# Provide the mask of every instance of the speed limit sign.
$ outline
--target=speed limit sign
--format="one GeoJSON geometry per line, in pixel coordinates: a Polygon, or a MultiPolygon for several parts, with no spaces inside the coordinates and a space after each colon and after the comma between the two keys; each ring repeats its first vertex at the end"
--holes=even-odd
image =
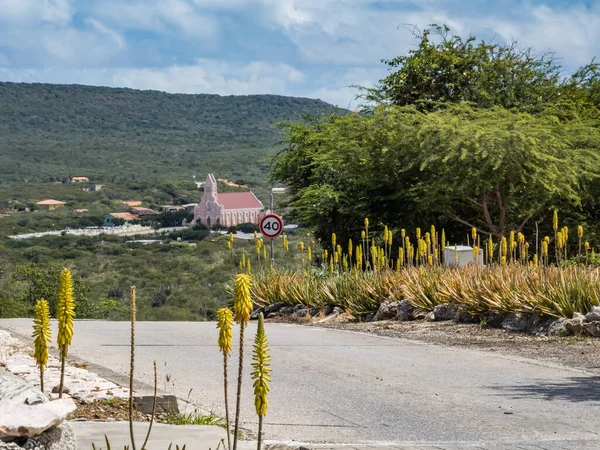
{"type": "Polygon", "coordinates": [[[273,239],[279,236],[283,231],[284,226],[281,217],[275,214],[266,214],[262,219],[260,223],[259,228],[260,232],[267,238],[273,239]]]}

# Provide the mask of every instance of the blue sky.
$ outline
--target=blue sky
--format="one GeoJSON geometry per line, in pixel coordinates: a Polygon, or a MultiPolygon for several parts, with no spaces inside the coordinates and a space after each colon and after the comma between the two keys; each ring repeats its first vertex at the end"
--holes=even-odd
{"type": "Polygon", "coordinates": [[[409,50],[416,42],[406,28],[409,23],[422,28],[430,23],[446,23],[458,34],[465,36],[470,34],[502,42],[514,39],[539,51],[554,50],[567,71],[573,70],[600,54],[600,0],[247,0],[0,0],[0,81],[71,83],[151,89],[182,93],[248,94],[265,93],[319,98],[343,107],[355,105],[355,91],[350,85],[371,85],[387,74],[381,59],[392,58],[409,50]]]}

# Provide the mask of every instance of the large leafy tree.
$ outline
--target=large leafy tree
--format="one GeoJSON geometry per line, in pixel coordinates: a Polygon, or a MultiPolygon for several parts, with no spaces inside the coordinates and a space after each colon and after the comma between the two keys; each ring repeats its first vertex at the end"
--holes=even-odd
{"type": "Polygon", "coordinates": [[[464,39],[451,33],[447,26],[432,25],[422,32],[415,30],[415,35],[419,40],[419,46],[408,53],[383,62],[390,68],[390,74],[382,80],[376,88],[365,90],[365,98],[379,102],[385,102],[401,106],[414,104],[420,109],[428,111],[434,110],[448,103],[469,102],[480,108],[499,106],[529,111],[537,111],[568,96],[594,98],[597,106],[600,75],[598,64],[594,62],[582,68],[571,76],[563,76],[562,68],[557,64],[553,52],[536,53],[530,48],[524,48],[516,41],[509,44],[490,43],[471,37],[464,39]]]}

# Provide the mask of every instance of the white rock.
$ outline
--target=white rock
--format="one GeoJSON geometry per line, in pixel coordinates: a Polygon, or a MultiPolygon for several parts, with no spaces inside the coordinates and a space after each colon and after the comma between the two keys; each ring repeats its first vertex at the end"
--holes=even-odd
{"type": "Polygon", "coordinates": [[[0,405],[0,438],[24,436],[30,437],[39,435],[45,431],[62,423],[68,414],[74,411],[76,407],[72,399],[61,399],[55,401],[40,403],[33,405],[29,405],[20,403],[4,402],[0,405]]]}

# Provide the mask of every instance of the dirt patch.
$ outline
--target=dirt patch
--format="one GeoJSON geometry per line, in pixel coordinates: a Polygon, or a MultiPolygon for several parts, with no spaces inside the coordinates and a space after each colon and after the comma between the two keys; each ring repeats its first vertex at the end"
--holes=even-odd
{"type": "MultiPolygon", "coordinates": [[[[74,400],[77,406],[76,410],[68,416],[68,420],[80,418],[86,419],[89,421],[105,421],[108,419],[113,419],[116,421],[125,421],[129,419],[129,409],[127,400],[114,398],[109,400],[101,400],[91,403],[85,404],[78,401],[74,400]]],[[[150,415],[143,414],[138,411],[134,410],[133,415],[134,420],[145,422],[150,421],[150,415]]]]}
{"type": "Polygon", "coordinates": [[[600,338],[560,337],[537,336],[481,326],[477,324],[464,324],[451,321],[433,322],[419,320],[406,322],[387,321],[375,322],[312,324],[315,326],[370,333],[382,336],[402,338],[434,344],[497,352],[503,354],[517,356],[559,364],[569,367],[587,370],[600,373],[600,338]]]}

